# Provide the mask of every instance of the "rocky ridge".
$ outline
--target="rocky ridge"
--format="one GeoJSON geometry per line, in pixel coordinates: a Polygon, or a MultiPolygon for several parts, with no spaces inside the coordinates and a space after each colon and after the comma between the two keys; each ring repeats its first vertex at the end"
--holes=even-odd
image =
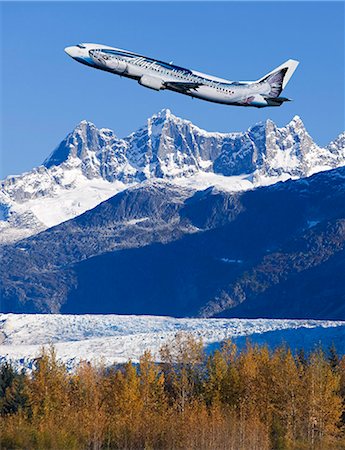
{"type": "Polygon", "coordinates": [[[0,242],[9,243],[34,234],[77,216],[129,187],[140,183],[161,180],[195,190],[201,190],[214,185],[225,191],[242,191],[286,180],[307,177],[318,172],[345,165],[345,132],[323,149],[314,143],[299,117],[295,117],[285,127],[279,128],[271,120],[255,125],[245,132],[231,133],[208,132],[197,127],[189,121],[176,117],[167,109],[149,118],[145,126],[123,139],[116,137],[113,131],[104,128],[98,129],[92,122],[83,121],[70,133],[40,166],[27,173],[9,177],[1,182],[0,201],[0,242]]]}

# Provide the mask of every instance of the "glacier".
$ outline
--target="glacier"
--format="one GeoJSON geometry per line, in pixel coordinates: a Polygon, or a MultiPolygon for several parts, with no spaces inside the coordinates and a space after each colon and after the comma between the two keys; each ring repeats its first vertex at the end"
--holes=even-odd
{"type": "Polygon", "coordinates": [[[191,333],[196,338],[202,338],[206,351],[212,351],[226,339],[232,339],[239,347],[244,346],[248,337],[253,343],[266,344],[272,347],[286,343],[294,350],[302,348],[307,351],[314,349],[322,343],[325,348],[334,342],[340,354],[345,354],[345,321],[274,319],[198,319],[135,315],[86,315],[34,314],[0,314],[0,362],[11,362],[19,369],[31,370],[43,346],[55,345],[58,359],[65,363],[69,370],[73,370],[81,360],[101,364],[110,365],[131,360],[136,363],[145,350],[150,350],[155,360],[159,362],[159,350],[162,345],[173,340],[177,332],[191,333]]]}

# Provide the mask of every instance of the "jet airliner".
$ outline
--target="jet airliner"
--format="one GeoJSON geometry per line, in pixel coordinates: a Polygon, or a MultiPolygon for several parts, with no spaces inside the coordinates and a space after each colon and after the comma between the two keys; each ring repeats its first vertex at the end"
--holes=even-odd
{"type": "Polygon", "coordinates": [[[188,69],[169,63],[118,48],[97,44],[84,43],[65,48],[65,52],[75,60],[81,63],[91,67],[136,80],[143,86],[158,91],[166,89],[211,102],[239,106],[248,106],[260,108],[270,106],[279,106],[290,99],[280,96],[298,65],[298,61],[290,59],[266,75],[256,81],[246,82],[231,81],[188,69]]]}

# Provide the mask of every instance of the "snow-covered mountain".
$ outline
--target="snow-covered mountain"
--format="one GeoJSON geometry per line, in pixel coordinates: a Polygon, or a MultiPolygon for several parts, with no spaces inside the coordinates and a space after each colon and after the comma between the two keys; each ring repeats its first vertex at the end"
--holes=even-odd
{"type": "Polygon", "coordinates": [[[103,128],[99,129],[92,123],[83,121],[66,137],[41,166],[19,176],[11,176],[1,182],[0,201],[0,242],[12,242],[58,224],[79,215],[119,192],[137,183],[148,183],[160,179],[197,190],[213,186],[229,191],[241,191],[294,178],[306,177],[317,172],[345,165],[345,132],[325,148],[317,146],[307,132],[300,118],[296,116],[284,128],[279,128],[271,121],[255,125],[245,132],[231,133],[206,132],[186,120],[176,117],[167,109],[149,118],[146,125],[123,139],[117,138],[113,131],[103,128]]]}

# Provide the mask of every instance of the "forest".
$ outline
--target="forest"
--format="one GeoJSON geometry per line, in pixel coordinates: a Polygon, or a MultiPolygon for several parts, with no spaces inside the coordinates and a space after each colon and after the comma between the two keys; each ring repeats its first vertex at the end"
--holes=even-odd
{"type": "Polygon", "coordinates": [[[345,357],[339,357],[334,346],[326,350],[315,348],[312,352],[292,351],[284,345],[273,350],[248,343],[240,351],[231,340],[224,342],[220,348],[206,354],[203,342],[190,335],[178,333],[172,341],[160,347],[159,364],[150,352],[145,352],[136,364],[130,362],[112,367],[81,362],[72,373],[57,359],[55,347],[42,348],[31,372],[18,371],[9,363],[0,364],[0,449],[19,449],[90,449],[94,450],[109,449],[176,449],[215,450],[344,449],[345,445],[344,427],[345,423],[345,357]]]}

